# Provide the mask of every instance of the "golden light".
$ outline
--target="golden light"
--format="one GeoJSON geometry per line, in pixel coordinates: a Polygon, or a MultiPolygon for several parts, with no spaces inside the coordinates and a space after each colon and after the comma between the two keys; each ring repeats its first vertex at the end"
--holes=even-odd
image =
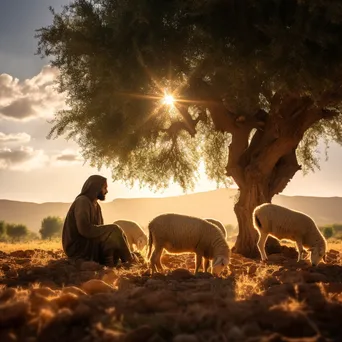
{"type": "Polygon", "coordinates": [[[174,97],[171,95],[165,93],[164,97],[163,98],[163,102],[164,104],[169,106],[173,106],[173,105],[175,101],[174,97]]]}

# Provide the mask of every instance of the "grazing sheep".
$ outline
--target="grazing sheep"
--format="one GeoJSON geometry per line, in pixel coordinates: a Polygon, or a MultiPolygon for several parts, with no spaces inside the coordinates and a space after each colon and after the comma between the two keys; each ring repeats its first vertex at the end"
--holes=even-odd
{"type": "Polygon", "coordinates": [[[113,223],[118,225],[124,232],[126,236],[131,249],[132,251],[133,249],[133,245],[135,245],[136,246],[138,250],[142,250],[147,244],[147,237],[145,233],[138,223],[128,220],[118,220],[113,223]]]}
{"type": "Polygon", "coordinates": [[[265,203],[254,208],[253,217],[253,224],[255,228],[259,233],[259,238],[257,245],[261,255],[262,260],[267,260],[265,249],[265,244],[268,236],[270,235],[278,239],[287,239],[296,242],[298,253],[298,261],[303,260],[303,247],[307,248],[311,253],[311,262],[313,266],[317,265],[325,256],[326,250],[326,241],[311,217],[301,212],[290,209],[277,205],[269,203],[265,203]]]}
{"type": "Polygon", "coordinates": [[[151,263],[152,273],[157,270],[156,265],[161,271],[163,267],[160,260],[164,247],[168,252],[175,253],[193,252],[196,253],[195,266],[195,273],[197,273],[202,262],[202,258],[204,258],[203,269],[207,272],[209,265],[209,260],[213,260],[212,265],[212,274],[220,274],[223,269],[228,265],[230,254],[229,247],[222,234],[219,228],[213,224],[202,219],[195,217],[170,213],[157,216],[150,222],[148,227],[149,231],[149,245],[148,258],[150,258],[153,243],[154,245],[154,250],[150,259],[151,263]]]}
{"type": "Polygon", "coordinates": [[[209,222],[214,224],[215,225],[221,230],[223,234],[225,239],[226,239],[227,235],[227,233],[224,225],[219,221],[215,219],[211,218],[205,218],[205,220],[209,222]]]}

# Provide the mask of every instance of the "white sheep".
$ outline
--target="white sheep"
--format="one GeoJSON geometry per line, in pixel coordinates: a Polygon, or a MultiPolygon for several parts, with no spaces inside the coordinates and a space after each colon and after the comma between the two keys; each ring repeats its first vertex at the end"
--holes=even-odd
{"type": "Polygon", "coordinates": [[[212,273],[218,275],[229,263],[230,252],[229,247],[219,228],[213,224],[205,220],[195,217],[185,215],[170,213],[157,216],[150,222],[148,227],[149,231],[149,245],[148,258],[150,258],[152,273],[158,269],[163,270],[160,259],[164,248],[171,253],[179,253],[192,252],[196,253],[195,266],[195,275],[202,263],[202,258],[204,258],[203,267],[203,271],[208,271],[209,265],[209,260],[212,260],[212,273]],[[151,257],[152,243],[155,247],[151,257]]]}
{"type": "Polygon", "coordinates": [[[147,237],[145,233],[138,223],[128,220],[118,220],[113,223],[118,225],[124,232],[127,238],[131,250],[133,250],[134,245],[136,246],[138,250],[142,250],[147,244],[147,237]]]}
{"type": "Polygon", "coordinates": [[[224,224],[219,221],[215,219],[211,218],[205,218],[205,220],[216,225],[222,232],[224,236],[225,240],[227,236],[227,234],[224,224]]]}
{"type": "Polygon", "coordinates": [[[296,242],[298,253],[298,261],[303,260],[303,247],[308,249],[311,253],[311,264],[314,266],[324,259],[326,251],[326,241],[311,217],[301,212],[270,203],[265,203],[256,207],[253,212],[253,222],[254,228],[259,232],[259,238],[257,245],[261,255],[261,260],[267,260],[265,249],[265,244],[268,237],[270,235],[280,240],[283,239],[287,239],[296,242]]]}

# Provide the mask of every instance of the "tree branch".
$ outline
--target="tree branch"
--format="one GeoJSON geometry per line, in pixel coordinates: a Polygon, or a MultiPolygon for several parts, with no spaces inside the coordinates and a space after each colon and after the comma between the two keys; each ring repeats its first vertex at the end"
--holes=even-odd
{"type": "Polygon", "coordinates": [[[253,170],[260,172],[267,177],[271,177],[274,183],[271,190],[274,194],[283,190],[287,183],[300,168],[297,162],[294,152],[306,131],[321,119],[328,119],[338,114],[317,107],[317,104],[309,97],[300,97],[293,95],[287,95],[285,96],[278,96],[273,99],[271,109],[272,114],[270,115],[263,132],[259,130],[255,134],[249,147],[245,154],[242,158],[245,166],[249,166],[253,170]],[[281,165],[287,165],[286,175],[280,180],[281,165]],[[276,173],[272,175],[275,169],[276,173]]]}
{"type": "Polygon", "coordinates": [[[192,137],[195,135],[196,131],[194,127],[189,127],[189,126],[186,122],[182,121],[175,121],[177,122],[173,122],[168,128],[159,130],[162,132],[165,132],[169,134],[169,135],[173,137],[178,135],[179,132],[183,130],[187,131],[192,137]]]}
{"type": "Polygon", "coordinates": [[[246,164],[252,164],[253,169],[258,169],[266,176],[270,176],[276,164],[281,157],[288,154],[297,147],[307,129],[314,123],[319,120],[314,110],[313,101],[307,98],[300,98],[289,95],[283,97],[278,95],[274,97],[271,107],[271,114],[262,133],[255,134],[251,144],[254,148],[248,149],[246,157],[246,164]]]}
{"type": "Polygon", "coordinates": [[[271,199],[274,195],[283,191],[289,182],[293,177],[297,171],[301,170],[301,166],[298,164],[295,147],[290,153],[280,158],[276,164],[269,181],[269,192],[271,199]]]}
{"type": "Polygon", "coordinates": [[[196,125],[197,125],[199,121],[201,121],[204,119],[202,114],[201,116],[200,113],[196,119],[192,119],[191,115],[189,113],[189,108],[188,106],[180,105],[176,105],[178,104],[175,105],[178,111],[182,116],[184,120],[184,125],[188,126],[187,127],[187,130],[192,137],[196,134],[196,125]]]}
{"type": "Polygon", "coordinates": [[[244,185],[245,181],[243,169],[240,163],[240,159],[243,154],[248,147],[248,141],[250,130],[248,129],[241,129],[241,130],[232,134],[232,138],[231,142],[229,146],[229,154],[228,163],[226,169],[226,175],[233,178],[238,186],[241,187],[244,185]]]}
{"type": "Polygon", "coordinates": [[[203,81],[201,77],[195,77],[193,74],[188,81],[189,86],[188,95],[189,99],[187,100],[191,103],[195,103],[207,108],[209,110],[216,130],[231,133],[239,127],[236,116],[225,108],[223,102],[213,90],[210,85],[203,81]]]}
{"type": "Polygon", "coordinates": [[[228,148],[229,150],[229,154],[228,163],[226,169],[226,175],[233,178],[238,186],[241,187],[245,184],[244,173],[244,167],[242,157],[248,148],[248,140],[252,129],[257,128],[264,127],[268,118],[268,113],[262,110],[260,110],[252,116],[237,115],[228,110],[225,106],[223,102],[218,96],[218,92],[213,89],[210,85],[203,81],[199,72],[196,74],[192,75],[188,82],[190,87],[187,95],[191,98],[191,101],[198,97],[202,100],[197,102],[202,104],[209,110],[216,130],[219,131],[231,133],[232,137],[232,140],[228,148]]]}

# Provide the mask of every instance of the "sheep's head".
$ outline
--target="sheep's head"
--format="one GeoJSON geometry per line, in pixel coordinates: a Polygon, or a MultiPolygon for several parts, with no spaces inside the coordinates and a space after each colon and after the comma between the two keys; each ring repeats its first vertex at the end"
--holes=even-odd
{"type": "Polygon", "coordinates": [[[311,252],[311,256],[310,257],[312,266],[315,266],[322,262],[324,263],[324,260],[326,252],[326,247],[327,246],[323,245],[322,246],[310,248],[309,251],[311,252]]]}
{"type": "Polygon", "coordinates": [[[141,250],[147,245],[147,238],[146,236],[142,236],[138,238],[137,241],[137,247],[140,251],[141,250]]]}
{"type": "Polygon", "coordinates": [[[224,268],[228,266],[229,262],[229,258],[228,258],[224,256],[218,256],[213,260],[212,269],[212,274],[216,275],[220,275],[224,268]]]}

